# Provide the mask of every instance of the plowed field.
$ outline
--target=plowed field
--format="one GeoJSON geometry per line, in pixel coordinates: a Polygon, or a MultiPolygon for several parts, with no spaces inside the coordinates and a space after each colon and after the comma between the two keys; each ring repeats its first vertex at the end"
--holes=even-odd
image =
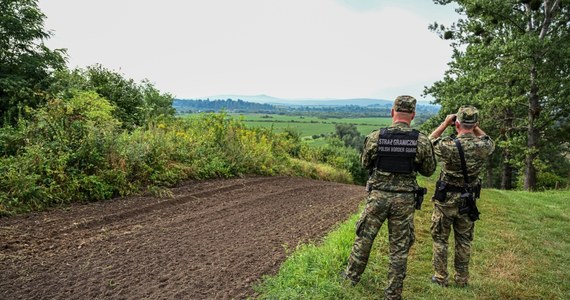
{"type": "Polygon", "coordinates": [[[108,201],[74,205],[70,207],[0,219],[0,299],[243,299],[254,295],[252,287],[264,274],[274,274],[286,256],[286,248],[292,249],[300,242],[317,241],[336,224],[355,212],[365,195],[364,187],[359,186],[290,177],[258,177],[236,179],[187,182],[171,191],[175,194],[170,198],[138,197],[121,198],[108,201]]]}

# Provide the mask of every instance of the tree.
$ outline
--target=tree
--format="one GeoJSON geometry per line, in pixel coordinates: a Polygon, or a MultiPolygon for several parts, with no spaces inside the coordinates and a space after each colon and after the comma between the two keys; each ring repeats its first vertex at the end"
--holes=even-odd
{"type": "Polygon", "coordinates": [[[146,113],[145,119],[151,119],[160,116],[173,116],[176,111],[172,106],[174,97],[170,94],[166,93],[167,94],[162,93],[151,83],[147,80],[143,80],[140,87],[142,91],[144,103],[144,109],[146,113]]]}
{"type": "Polygon", "coordinates": [[[59,49],[51,50],[44,45],[44,41],[50,38],[52,34],[43,28],[45,15],[39,10],[36,0],[0,0],[0,123],[9,123],[14,124],[19,116],[24,113],[25,106],[34,108],[47,101],[44,91],[50,85],[50,74],[55,70],[65,68],[65,50],[59,49]]]}
{"type": "Polygon", "coordinates": [[[563,129],[568,127],[570,108],[567,104],[570,97],[570,19],[569,0],[433,0],[436,4],[446,5],[454,2],[458,7],[456,11],[463,17],[449,28],[435,23],[429,28],[439,33],[442,38],[450,40],[453,48],[453,59],[444,78],[425,90],[426,94],[432,94],[442,106],[441,114],[453,112],[461,104],[475,104],[487,116],[483,124],[498,138],[503,172],[503,187],[508,188],[513,171],[519,167],[524,175],[524,189],[536,190],[538,167],[550,168],[549,158],[541,154],[545,149],[554,147],[561,151],[567,149],[569,134],[563,129]],[[522,161],[523,166],[517,164],[522,161]]]}
{"type": "Polygon", "coordinates": [[[117,72],[109,70],[100,65],[94,65],[85,69],[65,70],[56,73],[54,81],[49,91],[54,97],[71,98],[76,91],[93,91],[108,100],[116,106],[114,116],[122,122],[124,128],[131,129],[135,127],[144,125],[151,119],[160,115],[171,116],[176,112],[172,106],[173,98],[170,94],[164,94],[155,88],[153,84],[146,80],[141,83],[136,83],[133,79],[128,79],[123,75],[117,72]]]}
{"type": "Polygon", "coordinates": [[[359,151],[362,151],[365,137],[361,135],[357,129],[356,125],[352,124],[346,124],[340,123],[335,125],[336,136],[343,141],[346,147],[351,147],[359,151]]]}

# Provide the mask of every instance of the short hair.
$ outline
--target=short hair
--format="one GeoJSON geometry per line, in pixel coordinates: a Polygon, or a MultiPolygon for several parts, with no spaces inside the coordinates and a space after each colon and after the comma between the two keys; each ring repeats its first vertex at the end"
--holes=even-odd
{"type": "Polygon", "coordinates": [[[398,111],[394,110],[394,115],[402,116],[403,117],[410,118],[411,121],[413,114],[416,112],[408,112],[398,111]]]}
{"type": "Polygon", "coordinates": [[[476,124],[462,123],[460,121],[459,125],[460,123],[461,128],[468,130],[472,130],[474,129],[476,124]]]}

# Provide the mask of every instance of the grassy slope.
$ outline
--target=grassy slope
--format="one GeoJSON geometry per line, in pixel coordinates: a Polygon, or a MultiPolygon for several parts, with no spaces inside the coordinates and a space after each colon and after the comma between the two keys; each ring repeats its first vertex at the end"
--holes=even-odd
{"type": "MultiPolygon", "coordinates": [[[[432,206],[429,201],[424,202],[423,210],[415,212],[416,242],[411,249],[403,295],[405,299],[566,299],[570,293],[570,221],[570,191],[531,193],[484,190],[480,202],[481,220],[477,221],[472,255],[470,288],[464,289],[452,287],[444,289],[429,283],[432,274],[431,257],[432,240],[429,231],[432,206]]],[[[257,288],[262,299],[376,299],[382,296],[385,287],[388,261],[387,254],[387,225],[383,226],[376,240],[368,266],[360,283],[354,287],[338,281],[338,274],[345,266],[354,238],[354,225],[358,217],[356,212],[350,219],[341,224],[320,243],[299,246],[284,263],[276,276],[266,278],[257,288]]],[[[433,193],[434,181],[432,177],[423,183],[433,193]]],[[[453,274],[453,256],[449,261],[449,273],[453,274]]],[[[452,245],[449,253],[453,253],[452,245]]]]}

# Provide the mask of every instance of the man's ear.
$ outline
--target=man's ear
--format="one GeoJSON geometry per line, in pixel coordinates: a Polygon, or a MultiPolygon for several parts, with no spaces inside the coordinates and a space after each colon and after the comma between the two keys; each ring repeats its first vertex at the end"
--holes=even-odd
{"type": "Polygon", "coordinates": [[[392,107],[391,112],[391,117],[394,117],[394,110],[392,107]]]}
{"type": "Polygon", "coordinates": [[[411,115],[411,119],[409,120],[413,120],[415,117],[415,110],[411,115]]]}

